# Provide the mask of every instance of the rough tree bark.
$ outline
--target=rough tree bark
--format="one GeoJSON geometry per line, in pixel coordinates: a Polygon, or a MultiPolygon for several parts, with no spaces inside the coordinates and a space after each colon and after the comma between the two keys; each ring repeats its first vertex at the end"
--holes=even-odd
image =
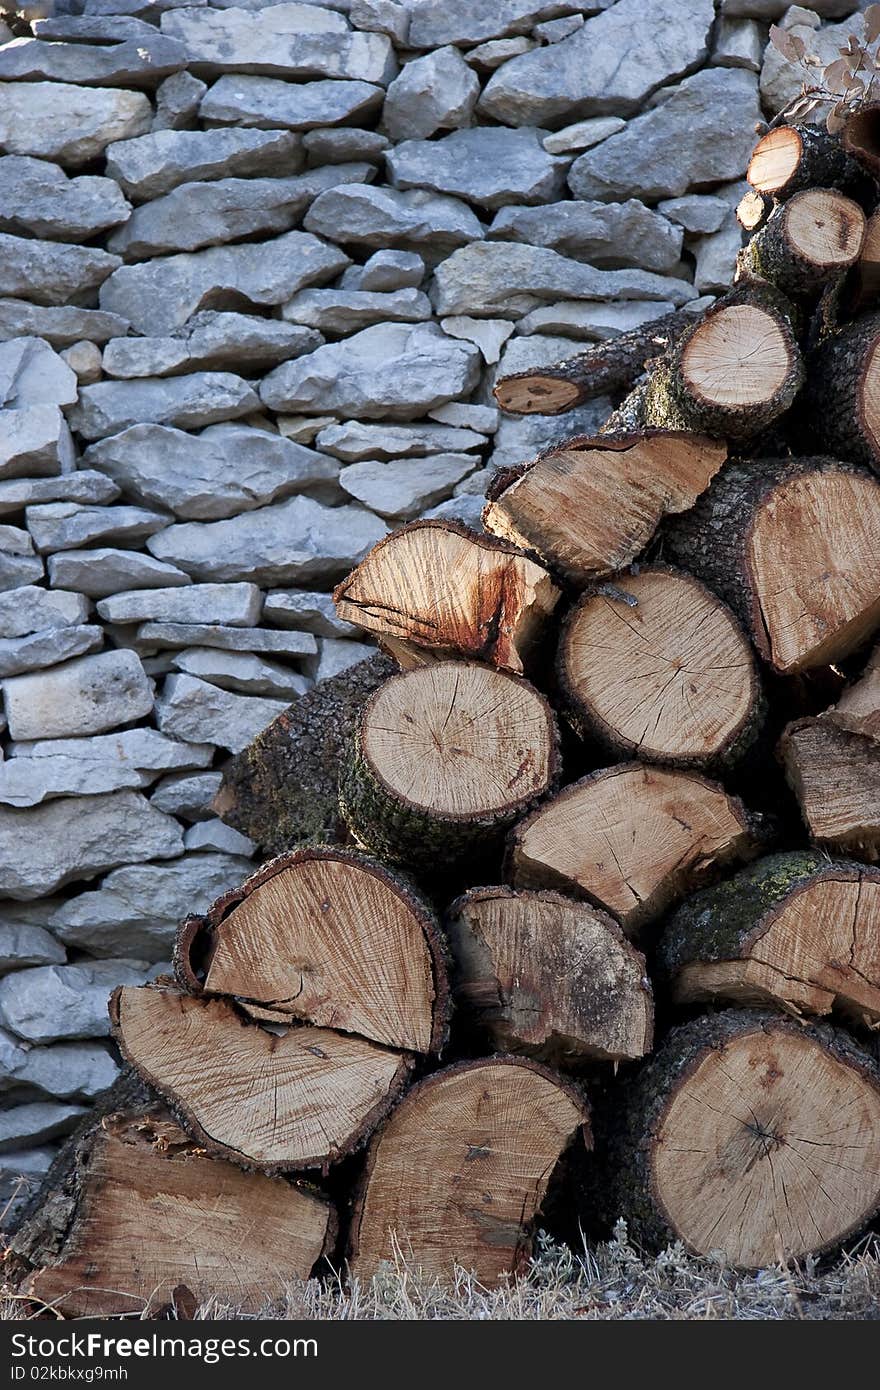
{"type": "Polygon", "coordinates": [[[857,203],[834,189],[814,187],[797,192],[786,202],[777,207],[766,222],[751,238],[743,256],[743,263],[753,272],[792,296],[813,295],[827,283],[840,277],[858,260],[865,237],[866,221],[864,213],[857,203]]]}

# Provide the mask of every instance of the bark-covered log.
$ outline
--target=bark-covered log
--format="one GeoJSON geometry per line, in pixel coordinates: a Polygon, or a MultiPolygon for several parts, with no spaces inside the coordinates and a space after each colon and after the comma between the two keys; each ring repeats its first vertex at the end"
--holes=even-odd
{"type": "Polygon", "coordinates": [[[684,432],[649,430],[616,437],[575,437],[542,453],[533,463],[497,475],[488,491],[483,523],[493,533],[534,553],[571,583],[581,584],[624,567],[646,546],[664,515],[686,511],[709,484],[728,455],[723,442],[684,432]]]}
{"type": "Polygon", "coordinates": [[[847,118],[841,134],[840,141],[843,150],[858,166],[867,171],[873,180],[880,178],[880,104],[876,100],[860,104],[847,118]]]}
{"type": "Polygon", "coordinates": [[[827,711],[826,718],[839,728],[847,732],[860,735],[880,743],[880,643],[874,649],[858,680],[847,688],[834,707],[827,711]]]}
{"type": "Polygon", "coordinates": [[[557,676],[569,718],[584,738],[594,740],[614,754],[681,766],[730,767],[737,763],[753,744],[762,727],[765,710],[761,687],[751,647],[729,608],[695,578],[660,566],[617,576],[613,582],[588,591],[569,615],[560,641],[557,676]]]}
{"type": "Polygon", "coordinates": [[[589,1059],[632,1060],[650,1051],[653,1034],[653,996],[644,958],[627,940],[616,923],[605,912],[556,893],[519,891],[505,887],[474,888],[450,905],[445,923],[455,964],[454,987],[458,1015],[480,1032],[492,1050],[519,1053],[569,1068],[589,1059]]]}
{"type": "Polygon", "coordinates": [[[391,637],[452,656],[459,655],[521,673],[560,594],[547,572],[539,565],[504,542],[451,522],[419,521],[398,529],[375,546],[361,563],[337,588],[334,595],[339,616],[381,637],[391,637]]]}
{"type": "Polygon", "coordinates": [[[880,747],[874,740],[846,732],[824,717],[817,719],[806,718],[789,725],[781,738],[779,748],[788,781],[796,797],[811,838],[820,845],[873,863],[880,859],[880,747]]]}
{"type": "Polygon", "coordinates": [[[699,1256],[720,1250],[730,1266],[753,1269],[830,1250],[869,1222],[880,1204],[880,1074],[875,1062],[843,1032],[758,1010],[734,1010],[694,1020],[673,1030],[660,1048],[614,1098],[613,1112],[604,1117],[602,1178],[595,1190],[610,1222],[622,1215],[635,1239],[657,1249],[676,1239],[699,1256]]]}
{"type": "Polygon", "coordinates": [[[860,164],[848,154],[839,137],[832,135],[821,125],[781,125],[771,130],[757,142],[751,157],[746,176],[753,189],[782,201],[798,191],[817,187],[832,188],[860,197],[869,191],[871,184],[860,164]]]}
{"type": "Polygon", "coordinates": [[[314,1188],[258,1173],[249,1173],[204,1153],[161,1106],[150,1104],[98,1116],[74,1141],[63,1177],[56,1171],[47,1183],[40,1209],[17,1232],[12,1243],[13,1259],[27,1266],[18,1289],[67,1317],[155,1316],[182,1286],[196,1305],[214,1301],[234,1307],[237,1315],[256,1316],[269,1304],[283,1301],[290,1284],[309,1277],[322,1258],[332,1252],[338,1224],[330,1202],[314,1188]]]}
{"type": "Polygon", "coordinates": [[[729,463],[688,513],[670,519],[665,526],[665,553],[680,566],[701,578],[733,607],[764,660],[781,673],[790,674],[828,665],[856,650],[880,623],[880,568],[877,563],[877,538],[880,533],[880,484],[867,471],[825,458],[747,460],[729,463]]]}
{"type": "Polygon", "coordinates": [[[593,346],[555,365],[535,368],[501,377],[494,387],[494,395],[500,407],[509,413],[552,415],[563,413],[594,397],[629,390],[641,374],[647,361],[664,353],[693,324],[694,316],[686,308],[663,316],[635,329],[593,346]]]}
{"type": "Polygon", "coordinates": [[[600,770],[567,787],[515,827],[509,839],[508,864],[511,881],[518,887],[546,887],[583,896],[613,914],[628,935],[657,918],[684,895],[713,880],[725,866],[752,858],[758,851],[754,830],[743,806],[718,784],[698,775],[634,762],[600,770]]]}
{"type": "Polygon", "coordinates": [[[163,981],[148,987],[120,987],[110,999],[112,1032],[124,1055],[151,1088],[166,1100],[186,1131],[210,1152],[248,1169],[278,1172],[327,1167],[357,1149],[369,1136],[406,1086],[412,1067],[412,1056],[331,1029],[306,1025],[292,1026],[280,1035],[244,1018],[228,1000],[185,995],[163,981]]]}
{"type": "Polygon", "coordinates": [[[660,959],[673,984],[674,998],[681,1003],[727,1000],[739,1004],[775,1004],[789,1011],[825,1015],[836,1007],[869,1026],[880,1021],[880,870],[845,861],[831,861],[820,852],[804,850],[768,856],[742,870],[724,883],[703,890],[678,908],[668,922],[660,943],[660,959]]]}
{"type": "Polygon", "coordinates": [[[853,310],[865,310],[875,306],[880,295],[880,212],[874,212],[867,219],[865,235],[859,259],[850,276],[851,286],[850,292],[851,306],[853,310]]]}
{"type": "Polygon", "coordinates": [[[349,1260],[353,1275],[367,1280],[386,1262],[405,1265],[410,1272],[449,1282],[458,1268],[473,1271],[479,1281],[491,1287],[523,1269],[529,1256],[534,1228],[553,1170],[566,1147],[581,1133],[587,1145],[591,1144],[586,1103],[574,1087],[535,1062],[515,1058],[497,1057],[457,1065],[435,1074],[413,1087],[370,1146],[363,1185],[353,1218],[349,1260]]]}
{"type": "Polygon", "coordinates": [[[244,751],[230,760],[224,768],[224,781],[212,807],[227,823],[249,836],[267,856],[275,855],[299,843],[340,840],[347,834],[338,810],[338,785],[340,765],[360,713],[369,696],[397,669],[393,662],[378,654],[315,687],[269,724],[244,751]]]}
{"type": "Polygon", "coordinates": [[[807,436],[814,439],[834,457],[865,464],[880,472],[880,312],[861,316],[825,339],[808,360],[808,384],[804,396],[805,409],[802,422],[807,436]]]}
{"type": "Polygon", "coordinates": [[[261,1006],[277,1019],[296,1020],[353,1034],[390,1047],[417,1052],[438,1052],[446,1036],[448,989],[439,926],[430,905],[413,886],[366,855],[350,850],[316,846],[288,853],[263,866],[240,887],[229,891],[203,916],[188,917],[178,933],[175,963],[179,984],[191,993],[232,997],[245,1004],[261,1006]]]}
{"type": "Polygon", "coordinates": [[[772,197],[752,188],[742,198],[736,208],[737,219],[744,230],[750,233],[758,230],[767,220],[773,210],[774,204],[772,197]]]}
{"type": "Polygon", "coordinates": [[[766,222],[752,237],[743,256],[743,261],[753,273],[778,286],[783,292],[795,296],[812,294],[830,281],[838,279],[857,261],[864,242],[866,225],[865,215],[859,204],[834,189],[810,188],[796,193],[786,202],[778,206],[766,222]]]}

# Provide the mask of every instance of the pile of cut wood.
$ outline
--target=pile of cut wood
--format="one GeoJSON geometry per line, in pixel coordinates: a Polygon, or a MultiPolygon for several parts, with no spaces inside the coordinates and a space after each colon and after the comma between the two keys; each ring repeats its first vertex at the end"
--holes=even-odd
{"type": "MultiPolygon", "coordinates": [[[[375,635],[400,669],[383,660],[349,705],[332,689],[304,699],[312,743],[324,708],[333,749],[351,724],[338,789],[346,835],[282,853],[179,932],[174,979],[118,990],[111,1001],[112,1030],[133,1072],[103,1118],[73,1142],[13,1242],[24,1291],[69,1313],[125,1311],[213,1295],[253,1311],[330,1258],[363,1278],[396,1261],[447,1280],[458,1263],[490,1284],[523,1267],[536,1220],[549,1194],[557,1222],[596,1231],[622,1215],[638,1241],[683,1243],[747,1269],[829,1250],[868,1224],[880,1204],[880,1081],[873,1032],[880,1020],[880,737],[880,660],[869,648],[880,623],[880,219],[876,213],[880,111],[854,117],[839,140],[818,128],[776,127],[756,146],[741,216],[752,231],[733,290],[699,318],[682,313],[560,365],[501,380],[497,399],[510,411],[563,412],[592,393],[634,387],[597,438],[570,438],[494,482],[481,534],[438,521],[408,524],[380,543],[336,590],[339,614],[375,635]]],[[[298,758],[295,710],[282,726],[288,755],[261,812],[294,843],[314,749],[298,758]]],[[[233,816],[242,779],[262,784],[272,731],[229,779],[225,807],[233,816]]]]}

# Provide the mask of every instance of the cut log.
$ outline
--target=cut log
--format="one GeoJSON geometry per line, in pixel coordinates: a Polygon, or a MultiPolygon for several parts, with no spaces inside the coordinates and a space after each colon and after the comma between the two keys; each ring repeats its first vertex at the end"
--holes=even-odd
{"type": "Polygon", "coordinates": [[[112,1032],[122,1051],[146,1083],[166,1099],[187,1131],[210,1152],[245,1167],[275,1172],[327,1167],[360,1147],[406,1086],[412,1064],[411,1057],[359,1038],[308,1025],[293,1026],[280,1035],[242,1017],[229,1001],[188,996],[162,983],[150,986],[118,988],[110,1002],[112,1032]]]}
{"type": "Polygon", "coordinates": [[[506,540],[537,553],[543,562],[574,584],[583,584],[595,576],[610,574],[630,563],[649,541],[664,515],[686,511],[710,482],[728,456],[724,443],[691,433],[649,430],[619,437],[576,437],[544,452],[530,466],[498,474],[490,487],[482,519],[487,529],[506,540]]]}
{"type": "Polygon", "coordinates": [[[443,662],[393,676],[371,699],[364,710],[340,784],[340,807],[353,834],[363,846],[394,861],[433,873],[452,861],[468,862],[499,847],[504,831],[555,784],[559,769],[558,730],[548,703],[529,683],[493,668],[465,662],[443,662]]]}
{"type": "Polygon", "coordinates": [[[643,955],[632,947],[614,921],[598,909],[552,892],[523,892],[503,887],[475,888],[451,904],[445,922],[455,963],[455,996],[458,1014],[484,1035],[492,1051],[521,1053],[562,1066],[573,1067],[587,1059],[619,1061],[639,1058],[651,1049],[653,1032],[653,995],[643,955]]]}
{"type": "Polygon", "coordinates": [[[656,566],[616,577],[612,583],[587,592],[569,616],[559,646],[558,679],[571,721],[584,738],[596,740],[613,754],[684,766],[732,766],[752,745],[763,723],[763,699],[751,647],[728,607],[693,577],[656,566]]]}
{"type": "Polygon", "coordinates": [[[880,568],[876,562],[880,530],[880,484],[866,471],[830,459],[750,460],[728,464],[687,514],[669,519],[665,530],[666,552],[679,566],[696,574],[731,605],[765,661],[783,675],[814,669],[838,660],[859,648],[880,622],[880,568]]]}
{"type": "Polygon", "coordinates": [[[569,786],[517,825],[510,836],[508,864],[513,883],[519,887],[546,887],[583,895],[614,915],[628,935],[660,916],[677,900],[717,876],[724,866],[753,857],[758,847],[744,807],[718,784],[696,774],[663,769],[635,762],[600,770],[569,786]]]}
{"type": "Polygon", "coordinates": [[[880,1019],[880,871],[847,861],[830,861],[818,852],[800,851],[769,856],[742,870],[722,884],[704,890],[679,907],[668,922],[660,944],[660,959],[673,982],[674,998],[680,1003],[726,1000],[744,1004],[775,1004],[788,1011],[824,1015],[837,1007],[861,1023],[876,1024],[880,1019]]]}
{"type": "Polygon", "coordinates": [[[835,457],[868,465],[880,473],[880,313],[862,315],[828,338],[810,356],[803,425],[806,433],[835,457]]]}
{"type": "Polygon", "coordinates": [[[880,294],[880,213],[876,212],[867,218],[865,235],[860,256],[851,278],[855,282],[852,295],[854,307],[860,309],[868,308],[875,304],[880,294]]]}
{"type": "Polygon", "coordinates": [[[508,413],[554,415],[570,410],[589,399],[630,389],[644,369],[646,362],[666,351],[694,322],[693,314],[684,309],[663,316],[640,327],[593,346],[555,365],[535,368],[501,377],[492,391],[500,407],[508,413]]]}
{"type": "Polygon", "coordinates": [[[803,361],[790,323],[791,309],[780,311],[778,300],[764,289],[752,295],[754,301],[722,300],[706,313],[678,342],[650,375],[646,396],[647,423],[658,427],[698,430],[711,435],[741,439],[757,434],[790,408],[803,381],[803,361]]]}
{"type": "Polygon", "coordinates": [[[175,963],[179,984],[192,993],[229,996],[269,1011],[273,1019],[297,1020],[357,1035],[388,1046],[416,1052],[438,1052],[446,1036],[448,990],[438,923],[427,901],[408,883],[365,855],[345,849],[312,847],[281,855],[218,900],[206,915],[187,918],[178,935],[175,963]]]}
{"type": "Polygon", "coordinates": [[[777,126],[759,140],[751,156],[746,177],[753,188],[760,193],[769,194],[781,201],[802,190],[818,187],[838,189],[858,196],[868,190],[869,184],[860,165],[849,155],[838,137],[830,135],[823,125],[777,126]]]}
{"type": "Polygon", "coordinates": [[[846,119],[840,138],[841,147],[848,156],[871,175],[873,179],[880,178],[880,103],[874,101],[862,103],[846,119]]]}
{"type": "Polygon", "coordinates": [[[567,1145],[581,1132],[590,1144],[586,1104],[575,1089],[536,1063],[501,1056],[484,1062],[468,1062],[435,1074],[411,1089],[369,1149],[363,1186],[353,1220],[349,1257],[352,1273],[364,1281],[379,1271],[382,1262],[404,1263],[410,1272],[449,1283],[460,1268],[473,1272],[480,1282],[491,1287],[523,1269],[530,1252],[534,1225],[554,1167],[567,1145]]]}
{"type": "Polygon", "coordinates": [[[751,233],[755,231],[764,224],[772,211],[774,206],[773,199],[768,195],[753,189],[745,194],[737,206],[736,211],[737,219],[744,230],[751,233]]]}
{"type": "Polygon", "coordinates": [[[751,271],[791,295],[813,294],[827,283],[840,277],[858,260],[864,242],[866,226],[865,214],[857,203],[834,189],[817,187],[800,191],[778,207],[748,243],[743,260],[751,271]]]}
{"type": "Polygon", "coordinates": [[[337,794],[340,764],[366,699],[397,669],[392,662],[378,654],[323,682],[305,694],[262,731],[248,747],[225,764],[221,788],[212,807],[223,820],[254,840],[266,856],[276,855],[298,843],[340,840],[346,835],[339,813],[337,794]]]}
{"type": "Polygon", "coordinates": [[[875,1063],[846,1034],[823,1025],[809,1026],[776,1013],[731,1010],[677,1027],[614,1104],[602,1194],[610,1220],[625,1216],[631,1236],[655,1249],[677,1239],[698,1256],[719,1250],[731,1266],[754,1269],[830,1250],[865,1227],[880,1204],[880,1075],[875,1063]]]}
{"type": "Polygon", "coordinates": [[[874,649],[859,679],[848,687],[835,706],[827,712],[826,719],[846,732],[860,735],[880,743],[880,643],[874,649]]]}
{"type": "Polygon", "coordinates": [[[811,837],[816,843],[870,862],[880,860],[880,747],[872,740],[843,731],[825,718],[813,719],[808,718],[789,725],[780,741],[779,749],[789,784],[794,792],[811,837]]]}
{"type": "Polygon", "coordinates": [[[172,1300],[175,1289],[184,1284],[197,1305],[208,1302],[231,1305],[238,1315],[257,1316],[271,1303],[284,1301],[290,1284],[308,1278],[322,1257],[331,1253],[338,1223],[330,1203],[313,1188],[237,1168],[205,1154],[162,1109],[153,1107],[109,1115],[77,1143],[76,1157],[64,1187],[51,1194],[58,1247],[52,1258],[21,1281],[20,1290],[68,1317],[150,1316],[172,1300]]]}
{"type": "Polygon", "coordinates": [[[424,521],[406,525],[377,544],[334,593],[338,616],[380,636],[396,638],[452,656],[460,655],[521,673],[560,594],[546,570],[505,543],[450,522],[424,521]]]}

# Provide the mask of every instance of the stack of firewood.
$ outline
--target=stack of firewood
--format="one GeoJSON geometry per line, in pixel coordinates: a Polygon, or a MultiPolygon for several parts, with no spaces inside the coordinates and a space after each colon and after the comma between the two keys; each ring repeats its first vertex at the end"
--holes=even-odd
{"type": "MultiPolygon", "coordinates": [[[[632,1236],[650,1245],[674,1239],[746,1269],[829,1250],[867,1225],[880,1204],[880,1080],[872,1031],[880,1017],[880,755],[880,577],[880,217],[877,201],[880,112],[861,113],[836,137],[817,127],[776,127],[757,144],[740,217],[752,232],[733,289],[698,319],[681,313],[559,365],[501,380],[497,399],[509,411],[563,412],[593,393],[633,387],[597,438],[572,437],[494,481],[481,534],[437,520],[406,525],[376,546],[336,591],[339,615],[375,635],[389,656],[347,705],[334,687],[307,697],[282,725],[288,751],[268,804],[282,843],[295,844],[301,823],[319,820],[329,839],[282,853],[179,932],[174,979],[118,990],[110,1003],[114,1035],[133,1071],[101,1120],[73,1142],[12,1243],[25,1291],[70,1313],[128,1311],[167,1302],[176,1286],[255,1309],[329,1258],[364,1279],[394,1261],[445,1280],[459,1264],[490,1284],[521,1268],[552,1178],[573,1230],[626,1218],[632,1236]],[[335,749],[350,725],[338,783],[342,834],[308,801],[316,733],[335,749]],[[308,721],[309,744],[299,763],[296,720],[308,721]]],[[[241,760],[222,795],[228,813],[262,798],[272,731],[241,760]]]]}

